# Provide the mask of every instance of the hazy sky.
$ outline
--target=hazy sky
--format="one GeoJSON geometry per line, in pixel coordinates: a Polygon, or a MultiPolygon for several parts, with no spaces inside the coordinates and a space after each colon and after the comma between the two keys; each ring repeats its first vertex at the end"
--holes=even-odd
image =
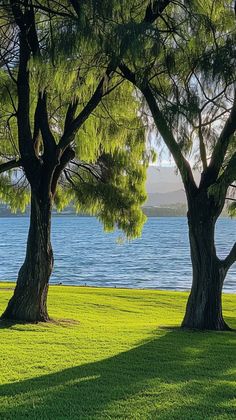
{"type": "MultiPolygon", "coordinates": [[[[184,189],[180,175],[176,173],[176,170],[174,166],[161,166],[149,166],[147,174],[147,185],[146,183],[148,193],[152,193],[157,192],[162,193],[184,189]]],[[[194,172],[195,177],[198,182],[199,177],[199,173],[194,172]]]]}

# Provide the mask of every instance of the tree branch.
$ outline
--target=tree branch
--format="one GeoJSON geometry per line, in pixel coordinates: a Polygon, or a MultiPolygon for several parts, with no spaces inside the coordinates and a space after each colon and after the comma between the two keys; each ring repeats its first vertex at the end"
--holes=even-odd
{"type": "Polygon", "coordinates": [[[136,80],[136,76],[125,64],[118,66],[123,73],[125,78],[134,84],[143,94],[146,100],[153,117],[155,124],[161,135],[164,141],[171,153],[180,172],[186,191],[189,192],[197,189],[193,176],[191,168],[188,162],[184,157],[178,144],[175,139],[171,130],[168,126],[164,117],[158,106],[149,84],[139,84],[136,80]]]}
{"type": "Polygon", "coordinates": [[[22,12],[19,1],[15,1],[11,0],[11,6],[14,19],[20,30],[19,37],[20,46],[19,59],[19,66],[17,78],[18,107],[17,112],[18,133],[19,143],[19,148],[21,156],[27,160],[35,155],[34,150],[30,125],[30,97],[29,74],[28,64],[31,53],[27,37],[30,23],[27,21],[27,17],[22,12]]]}
{"type": "MultiPolygon", "coordinates": [[[[95,91],[90,99],[84,108],[80,113],[73,121],[67,129],[60,140],[58,147],[58,155],[60,155],[65,149],[73,140],[75,135],[78,130],[97,106],[100,102],[105,93],[105,86],[107,86],[110,79],[113,73],[116,69],[122,57],[118,57],[119,58],[112,59],[108,65],[107,69],[105,74],[97,86],[95,91]]],[[[143,22],[149,23],[153,23],[161,14],[165,9],[171,2],[171,0],[158,0],[154,1],[151,1],[147,7],[143,22]]],[[[128,46],[126,38],[122,39],[120,49],[122,52],[122,56],[123,56],[126,51],[128,46]]],[[[80,10],[78,2],[75,0],[71,0],[70,2],[74,9],[78,15],[80,10]]]]}
{"type": "Polygon", "coordinates": [[[108,78],[111,73],[110,69],[108,68],[105,76],[101,80],[92,96],[81,112],[79,114],[67,127],[60,140],[57,147],[58,149],[58,154],[62,153],[65,149],[74,139],[75,134],[100,102],[103,96],[104,87],[108,78]]]}
{"type": "Polygon", "coordinates": [[[225,200],[228,200],[236,202],[236,198],[230,197],[226,197],[225,200]]]}
{"type": "Polygon", "coordinates": [[[21,159],[16,159],[0,164],[0,173],[6,172],[6,171],[20,167],[22,164],[22,163],[21,159]]]}
{"type": "Polygon", "coordinates": [[[236,241],[232,248],[230,252],[227,257],[223,260],[223,264],[224,268],[228,271],[231,266],[236,262],[236,241]]]}
{"type": "Polygon", "coordinates": [[[229,116],[220,135],[212,154],[211,160],[209,164],[208,168],[206,172],[206,176],[207,182],[213,183],[212,182],[216,181],[223,163],[229,144],[231,136],[235,133],[236,129],[236,88],[234,91],[234,100],[232,108],[229,116]]]}
{"type": "Polygon", "coordinates": [[[232,156],[223,172],[218,179],[216,183],[216,184],[224,186],[226,190],[235,180],[236,182],[236,151],[232,156]]]}
{"type": "Polygon", "coordinates": [[[199,137],[200,155],[204,172],[207,168],[207,162],[206,149],[202,132],[202,128],[201,113],[199,115],[199,126],[198,131],[199,137]]]}
{"type": "Polygon", "coordinates": [[[38,106],[38,121],[40,129],[42,136],[44,148],[44,154],[46,159],[49,159],[53,157],[56,149],[56,142],[50,128],[49,124],[47,106],[47,96],[46,91],[42,92],[39,92],[38,101],[37,108],[38,106]]]}
{"type": "Polygon", "coordinates": [[[157,18],[161,16],[161,15],[165,9],[171,2],[171,0],[157,0],[155,1],[151,1],[147,7],[144,19],[144,22],[151,23],[153,23],[157,18]]]}
{"type": "Polygon", "coordinates": [[[68,18],[73,20],[77,22],[77,17],[71,13],[68,12],[68,13],[58,10],[50,8],[51,7],[46,7],[46,6],[41,4],[40,2],[36,1],[37,5],[33,4],[32,8],[33,7],[36,11],[37,10],[43,11],[54,16],[60,16],[58,17],[68,18]]]}
{"type": "Polygon", "coordinates": [[[75,184],[68,174],[67,170],[64,170],[64,173],[65,177],[69,183],[74,187],[72,188],[76,188],[76,185],[75,184]]]}
{"type": "Polygon", "coordinates": [[[80,169],[80,168],[88,172],[98,181],[104,182],[103,181],[102,174],[98,172],[97,168],[93,165],[80,162],[79,163],[72,161],[71,163],[76,166],[80,169]]]}
{"type": "Polygon", "coordinates": [[[68,106],[68,107],[65,120],[64,129],[64,134],[68,128],[69,128],[72,123],[74,119],[76,110],[78,105],[78,101],[76,98],[75,100],[71,102],[68,106]]]}
{"type": "Polygon", "coordinates": [[[70,162],[75,157],[75,153],[73,149],[69,146],[68,146],[63,153],[60,159],[60,163],[59,164],[55,169],[51,185],[51,191],[53,196],[54,196],[59,178],[62,172],[66,167],[69,161],[70,162]]]}

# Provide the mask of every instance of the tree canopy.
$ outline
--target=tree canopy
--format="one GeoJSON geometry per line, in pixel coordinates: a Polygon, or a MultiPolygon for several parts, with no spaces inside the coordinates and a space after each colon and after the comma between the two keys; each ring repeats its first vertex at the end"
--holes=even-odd
{"type": "MultiPolygon", "coordinates": [[[[145,218],[140,208],[146,197],[144,188],[146,168],[152,154],[145,149],[145,123],[140,117],[140,100],[134,95],[132,87],[115,71],[119,59],[118,54],[123,55],[135,41],[133,19],[140,21],[144,18],[148,1],[141,5],[137,2],[72,2],[28,2],[19,1],[15,2],[3,2],[1,18],[1,56],[0,85],[1,107],[1,164],[0,195],[2,200],[10,205],[13,210],[19,208],[23,211],[30,199],[30,172],[35,159],[43,163],[54,148],[57,155],[64,154],[64,161],[54,174],[53,185],[54,202],[59,210],[72,201],[78,210],[86,211],[99,216],[106,228],[112,229],[116,224],[125,231],[128,237],[139,235],[145,218]],[[28,172],[23,163],[24,156],[31,154],[31,164],[28,172]]],[[[146,23],[137,22],[142,31],[146,23]]]]}
{"type": "Polygon", "coordinates": [[[174,139],[167,144],[176,162],[177,166],[181,166],[176,153],[177,149],[184,156],[189,159],[193,167],[197,166],[202,170],[206,170],[210,166],[208,173],[214,169],[216,177],[229,161],[229,156],[234,152],[235,138],[235,83],[236,79],[235,62],[236,57],[235,46],[235,18],[233,6],[231,1],[207,2],[193,1],[195,2],[176,2],[164,12],[155,29],[150,35],[150,48],[145,48],[143,57],[139,58],[127,56],[120,68],[131,81],[143,91],[148,88],[158,104],[156,127],[161,135],[164,128],[162,122],[164,117],[166,124],[166,129],[171,128],[174,139]],[[222,135],[227,135],[227,141],[223,142],[222,135]]]}

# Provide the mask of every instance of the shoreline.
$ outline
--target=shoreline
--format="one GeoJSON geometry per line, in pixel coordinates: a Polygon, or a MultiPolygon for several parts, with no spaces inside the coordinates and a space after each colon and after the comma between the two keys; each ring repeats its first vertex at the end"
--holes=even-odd
{"type": "MultiPolygon", "coordinates": [[[[49,283],[50,288],[51,287],[72,287],[86,289],[84,288],[95,289],[107,289],[120,290],[124,290],[129,291],[127,290],[136,291],[150,291],[165,292],[190,293],[191,288],[187,289],[183,289],[163,288],[140,288],[120,286],[121,287],[111,286],[101,286],[97,285],[81,284],[73,284],[53,283],[49,283]]],[[[13,286],[13,288],[16,283],[15,281],[0,280],[0,288],[4,285],[11,285],[13,286]]],[[[228,295],[230,294],[235,295],[236,291],[224,290],[223,289],[222,294],[226,294],[228,295]]]]}
{"type": "MultiPolygon", "coordinates": [[[[84,218],[93,218],[97,219],[97,217],[93,215],[86,215],[71,213],[63,213],[57,212],[59,213],[52,213],[52,217],[61,218],[67,217],[84,218]]],[[[17,219],[21,218],[25,218],[29,219],[30,218],[30,214],[18,213],[12,213],[10,214],[2,214],[0,215],[0,219],[10,219],[14,218],[17,219]]],[[[178,214],[180,215],[172,214],[161,214],[157,215],[146,215],[147,218],[187,218],[187,214],[178,214]]],[[[221,214],[218,219],[222,219],[223,218],[232,220],[236,220],[236,217],[233,217],[227,214],[221,214]]]]}

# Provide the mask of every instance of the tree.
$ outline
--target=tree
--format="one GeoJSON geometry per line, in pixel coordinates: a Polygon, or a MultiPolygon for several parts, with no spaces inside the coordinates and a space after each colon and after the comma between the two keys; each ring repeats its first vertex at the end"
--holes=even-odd
{"type": "Polygon", "coordinates": [[[1,199],[10,204],[12,208],[23,207],[30,201],[31,209],[30,224],[25,261],[20,269],[14,293],[2,317],[9,319],[28,321],[45,321],[49,319],[47,308],[48,283],[53,267],[53,253],[50,239],[52,205],[60,208],[72,199],[78,207],[97,215],[109,230],[117,224],[130,237],[139,234],[144,218],[139,206],[145,199],[144,187],[145,168],[148,158],[145,148],[144,124],[138,117],[139,101],[133,94],[132,90],[115,71],[124,53],[137,39],[131,23],[136,17],[139,34],[145,32],[170,1],[141,2],[137,1],[123,3],[115,1],[49,1],[11,0],[2,4],[1,27],[1,71],[0,80],[1,102],[1,138],[0,191],[1,199]],[[119,51],[119,55],[113,53],[110,44],[111,38],[119,51]]]}
{"type": "Polygon", "coordinates": [[[229,189],[236,180],[236,140],[235,136],[236,126],[236,109],[235,36],[235,19],[232,1],[220,1],[214,2],[172,2],[161,15],[161,19],[154,23],[149,43],[139,48],[139,54],[134,57],[127,54],[120,66],[120,71],[142,94],[145,112],[150,111],[154,125],[172,155],[183,180],[188,204],[188,223],[193,275],[192,286],[182,326],[188,328],[220,330],[230,329],[223,318],[221,297],[223,284],[227,272],[236,259],[236,242],[228,255],[224,260],[219,259],[216,252],[214,240],[215,224],[224,206],[229,189]],[[192,169],[195,165],[201,169],[201,179],[198,186],[195,182],[192,169]]]}

